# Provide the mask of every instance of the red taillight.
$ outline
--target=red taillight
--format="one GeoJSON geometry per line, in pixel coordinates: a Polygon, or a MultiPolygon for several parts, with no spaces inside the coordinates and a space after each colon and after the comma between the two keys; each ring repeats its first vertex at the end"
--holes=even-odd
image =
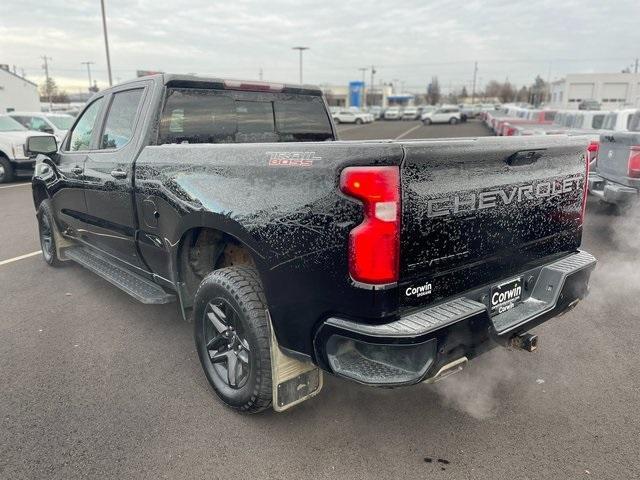
{"type": "Polygon", "coordinates": [[[635,145],[630,147],[630,152],[628,160],[628,176],[632,178],[640,178],[640,145],[635,145]]]}
{"type": "Polygon", "coordinates": [[[600,145],[599,141],[594,140],[589,143],[589,144],[587,148],[587,162],[590,163],[595,160],[597,160],[598,153],[600,145]]]}
{"type": "Polygon", "coordinates": [[[585,155],[585,162],[586,166],[585,173],[583,188],[583,195],[581,213],[581,224],[584,224],[584,221],[586,212],[586,208],[588,193],[588,187],[590,167],[590,160],[589,155],[585,155]]]}
{"type": "Polygon", "coordinates": [[[384,284],[398,281],[399,263],[400,212],[400,180],[399,167],[348,167],[343,170],[340,179],[340,188],[342,192],[351,197],[361,200],[364,205],[364,221],[350,232],[349,245],[349,268],[352,278],[357,281],[370,284],[384,284]]]}
{"type": "Polygon", "coordinates": [[[514,135],[516,131],[515,127],[509,126],[507,126],[505,136],[512,136],[514,135]]]}

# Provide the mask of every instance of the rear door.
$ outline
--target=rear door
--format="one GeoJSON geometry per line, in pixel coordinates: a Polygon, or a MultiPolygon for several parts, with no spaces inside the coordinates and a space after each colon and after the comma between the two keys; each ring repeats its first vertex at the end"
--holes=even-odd
{"type": "Polygon", "coordinates": [[[555,256],[574,251],[580,245],[582,225],[581,215],[586,166],[583,151],[588,140],[578,137],[505,137],[404,143],[406,154],[402,170],[401,300],[407,306],[419,306],[460,293],[470,288],[504,280],[531,265],[537,265],[555,256]],[[430,293],[422,296],[411,295],[412,289],[426,285],[430,293]]]}
{"type": "Polygon", "coordinates": [[[141,82],[128,85],[113,91],[106,100],[107,106],[96,149],[90,152],[85,163],[85,194],[89,226],[85,235],[87,242],[103,251],[137,267],[146,268],[137,252],[136,241],[137,222],[134,208],[133,187],[133,165],[135,158],[141,147],[139,143],[142,124],[140,120],[149,83],[141,82]]]}

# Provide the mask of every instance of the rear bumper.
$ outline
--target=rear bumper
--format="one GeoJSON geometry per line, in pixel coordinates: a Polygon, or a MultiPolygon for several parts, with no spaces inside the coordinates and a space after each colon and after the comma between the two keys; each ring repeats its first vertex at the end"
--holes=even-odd
{"type": "Polygon", "coordinates": [[[587,252],[579,251],[547,265],[522,272],[509,278],[521,277],[524,291],[522,301],[499,315],[491,315],[489,305],[492,285],[487,285],[468,292],[463,296],[404,315],[392,322],[384,324],[372,324],[336,317],[328,318],[318,330],[314,340],[317,361],[321,367],[335,374],[364,384],[380,386],[396,386],[413,384],[431,379],[445,367],[462,359],[471,359],[498,344],[506,345],[516,336],[542,323],[571,309],[587,294],[589,277],[597,260],[587,252]]]}
{"type": "Polygon", "coordinates": [[[638,199],[639,193],[638,189],[618,184],[604,178],[596,174],[590,174],[588,182],[589,189],[589,193],[599,198],[605,202],[613,204],[626,204],[634,201],[638,199]]]}

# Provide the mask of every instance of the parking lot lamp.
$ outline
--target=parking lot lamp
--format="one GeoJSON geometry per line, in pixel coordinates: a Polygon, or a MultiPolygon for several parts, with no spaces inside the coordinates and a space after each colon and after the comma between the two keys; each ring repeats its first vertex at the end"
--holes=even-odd
{"type": "Polygon", "coordinates": [[[307,50],[311,47],[298,46],[296,47],[292,47],[292,49],[300,51],[299,52],[299,84],[303,84],[303,50],[307,50]]]}

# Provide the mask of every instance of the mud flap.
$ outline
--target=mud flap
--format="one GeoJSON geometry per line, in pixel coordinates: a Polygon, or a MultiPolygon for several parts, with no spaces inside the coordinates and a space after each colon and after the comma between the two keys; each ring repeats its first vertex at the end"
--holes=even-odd
{"type": "Polygon", "coordinates": [[[281,412],[315,396],[321,391],[323,384],[323,372],[311,362],[303,362],[286,355],[281,350],[276,339],[268,310],[267,312],[270,330],[272,380],[273,390],[273,410],[281,412]]]}

